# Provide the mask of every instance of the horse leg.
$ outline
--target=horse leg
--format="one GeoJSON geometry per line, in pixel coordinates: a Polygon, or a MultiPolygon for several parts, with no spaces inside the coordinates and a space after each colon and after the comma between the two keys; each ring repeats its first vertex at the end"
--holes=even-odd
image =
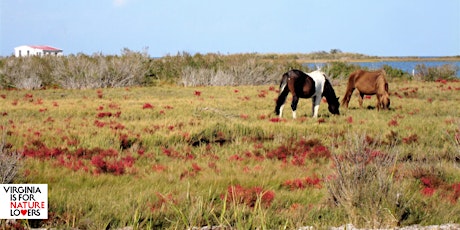
{"type": "Polygon", "coordinates": [[[377,96],[377,102],[376,107],[378,111],[379,111],[382,105],[381,99],[382,101],[382,96],[379,94],[375,95],[377,96]]]}
{"type": "Polygon", "coordinates": [[[355,89],[356,88],[348,87],[344,97],[342,100],[342,105],[346,108],[348,108],[349,102],[353,93],[353,92],[355,89]]]}
{"type": "Polygon", "coordinates": [[[283,110],[285,105],[284,104],[280,106],[279,111],[279,118],[283,118],[282,117],[283,110]]]}
{"type": "Polygon", "coordinates": [[[319,105],[321,101],[322,98],[319,96],[316,96],[312,97],[312,108],[313,118],[317,118],[318,117],[319,105]]]}
{"type": "Polygon", "coordinates": [[[358,97],[359,103],[359,107],[362,108],[363,102],[364,94],[360,92],[359,95],[359,99],[358,97]]]}
{"type": "Polygon", "coordinates": [[[293,118],[296,119],[296,110],[299,99],[300,98],[296,95],[293,95],[292,104],[291,102],[292,114],[293,118]]]}
{"type": "Polygon", "coordinates": [[[278,97],[276,102],[275,113],[277,115],[281,118],[282,118],[283,109],[286,101],[287,96],[289,93],[289,89],[285,88],[283,88],[278,97]]]}

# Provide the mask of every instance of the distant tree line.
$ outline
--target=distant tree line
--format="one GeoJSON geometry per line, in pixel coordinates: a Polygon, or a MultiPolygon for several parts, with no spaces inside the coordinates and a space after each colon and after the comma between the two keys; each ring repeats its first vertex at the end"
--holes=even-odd
{"type": "MultiPolygon", "coordinates": [[[[38,57],[8,57],[0,58],[0,89],[14,88],[21,89],[32,89],[53,88],[78,89],[138,86],[152,86],[164,84],[171,84],[184,86],[251,85],[277,84],[282,73],[294,68],[308,72],[312,70],[304,64],[305,60],[331,60],[323,69],[330,77],[339,80],[345,78],[353,71],[362,67],[345,61],[349,59],[361,59],[370,57],[360,54],[345,53],[338,49],[333,49],[329,52],[321,51],[308,54],[259,54],[255,53],[226,55],[217,53],[203,54],[191,54],[184,52],[157,58],[150,58],[146,51],[140,52],[123,49],[120,55],[109,55],[95,54],[91,55],[81,54],[56,57],[52,56],[38,57]]],[[[447,79],[455,77],[458,69],[452,66],[434,67],[428,67],[421,65],[416,68],[418,74],[416,78],[420,80],[435,80],[439,78],[447,79]]],[[[391,79],[410,79],[414,77],[404,71],[387,66],[383,66],[391,79]]]]}

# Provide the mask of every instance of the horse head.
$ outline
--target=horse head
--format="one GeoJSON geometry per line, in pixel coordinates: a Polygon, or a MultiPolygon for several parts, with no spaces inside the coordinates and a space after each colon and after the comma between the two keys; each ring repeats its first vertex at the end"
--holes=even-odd
{"type": "Polygon", "coordinates": [[[329,101],[328,99],[328,108],[329,112],[336,115],[340,115],[339,108],[340,104],[339,101],[339,97],[335,98],[334,96],[335,100],[329,101]]]}
{"type": "Polygon", "coordinates": [[[390,99],[388,94],[384,94],[380,99],[379,106],[379,108],[385,109],[383,110],[389,109],[390,105],[390,99]]]}
{"type": "Polygon", "coordinates": [[[340,115],[339,108],[340,106],[339,97],[336,97],[336,95],[331,83],[330,82],[324,74],[325,80],[326,78],[325,83],[323,94],[324,97],[325,95],[328,104],[328,108],[329,112],[335,115],[340,115]]]}

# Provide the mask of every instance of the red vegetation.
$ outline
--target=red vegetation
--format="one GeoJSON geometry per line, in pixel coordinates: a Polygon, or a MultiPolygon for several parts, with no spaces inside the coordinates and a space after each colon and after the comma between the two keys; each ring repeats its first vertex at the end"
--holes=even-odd
{"type": "Polygon", "coordinates": [[[297,178],[292,180],[288,180],[283,183],[283,186],[289,188],[290,190],[303,189],[308,188],[306,187],[322,188],[321,181],[322,183],[322,180],[316,177],[310,178],[311,177],[307,177],[303,178],[297,178]]]}
{"type": "Polygon", "coordinates": [[[240,118],[245,119],[245,120],[249,118],[249,115],[245,114],[240,114],[240,118]]]}
{"type": "Polygon", "coordinates": [[[99,113],[98,113],[96,117],[98,118],[111,117],[113,114],[110,112],[101,112],[99,113]]]}
{"type": "Polygon", "coordinates": [[[194,177],[203,169],[196,163],[192,163],[192,165],[191,169],[186,170],[180,174],[180,178],[181,180],[187,177],[194,177]]]}
{"type": "Polygon", "coordinates": [[[269,121],[272,122],[276,123],[279,122],[285,121],[286,120],[278,117],[273,117],[275,118],[270,118],[269,121]]]}
{"type": "Polygon", "coordinates": [[[26,157],[37,158],[43,160],[55,160],[57,165],[66,167],[75,171],[83,170],[87,172],[91,169],[94,174],[107,173],[118,175],[125,174],[127,168],[133,167],[136,159],[130,156],[120,157],[119,152],[113,149],[105,149],[97,148],[89,149],[79,148],[73,151],[66,148],[50,148],[40,141],[36,140],[24,147],[23,154],[26,157]]]}
{"type": "Polygon", "coordinates": [[[264,90],[260,90],[259,94],[258,95],[259,98],[265,98],[268,93],[268,91],[264,90]]]}
{"type": "Polygon", "coordinates": [[[421,191],[422,194],[426,196],[432,196],[439,185],[440,184],[439,179],[433,176],[425,176],[421,178],[420,179],[424,187],[423,188],[421,191]]]}
{"type": "Polygon", "coordinates": [[[178,201],[173,198],[172,194],[170,194],[164,195],[160,193],[156,193],[158,200],[154,202],[148,204],[149,207],[152,212],[160,212],[165,210],[163,209],[166,209],[168,204],[174,204],[174,205],[178,204],[178,201]]]}
{"type": "Polygon", "coordinates": [[[265,190],[258,186],[250,188],[246,188],[239,185],[235,185],[227,187],[227,194],[221,194],[221,199],[225,201],[229,204],[244,204],[249,207],[254,208],[259,201],[262,207],[269,207],[274,199],[276,194],[270,190],[265,190]]]}
{"type": "Polygon", "coordinates": [[[145,103],[142,108],[145,109],[153,109],[153,105],[152,105],[149,103],[145,103]]]}
{"type": "Polygon", "coordinates": [[[460,183],[456,183],[450,184],[445,181],[441,178],[435,175],[430,173],[421,173],[421,175],[414,175],[414,177],[419,178],[422,185],[421,194],[428,197],[432,196],[437,192],[440,196],[455,205],[460,197],[460,183]]]}
{"type": "Polygon", "coordinates": [[[405,144],[417,143],[418,141],[418,136],[417,134],[413,134],[409,136],[402,139],[402,142],[405,144]]]}
{"type": "Polygon", "coordinates": [[[94,125],[100,128],[104,127],[106,124],[107,123],[97,120],[95,120],[94,123],[94,125]]]}
{"type": "Polygon", "coordinates": [[[456,183],[451,186],[452,192],[452,194],[450,198],[452,203],[456,203],[460,197],[460,183],[456,183]]]}
{"type": "Polygon", "coordinates": [[[101,89],[100,89],[96,91],[97,95],[98,98],[102,98],[103,97],[103,93],[101,89]]]}
{"type": "Polygon", "coordinates": [[[152,166],[153,171],[158,172],[162,172],[166,170],[168,168],[165,166],[160,164],[156,164],[152,166]]]}
{"type": "Polygon", "coordinates": [[[353,122],[353,118],[354,117],[350,116],[346,118],[346,122],[350,124],[354,123],[353,122]]]}
{"type": "Polygon", "coordinates": [[[397,120],[395,119],[393,119],[388,122],[388,126],[398,126],[399,124],[397,120]]]}
{"type": "Polygon", "coordinates": [[[173,148],[172,147],[168,148],[162,147],[162,151],[164,155],[171,158],[185,160],[192,160],[196,157],[189,151],[186,151],[186,152],[182,154],[178,151],[177,151],[173,148]]]}
{"type": "Polygon", "coordinates": [[[321,144],[319,140],[314,139],[310,140],[301,139],[297,143],[291,140],[285,145],[280,146],[277,148],[266,152],[266,157],[269,159],[276,159],[281,161],[286,162],[290,159],[292,164],[295,165],[300,166],[304,165],[306,159],[314,160],[325,159],[329,159],[331,156],[329,149],[321,144]]]}

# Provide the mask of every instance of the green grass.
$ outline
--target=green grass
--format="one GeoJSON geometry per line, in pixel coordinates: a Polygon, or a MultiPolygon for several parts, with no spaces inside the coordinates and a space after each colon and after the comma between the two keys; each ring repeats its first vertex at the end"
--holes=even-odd
{"type": "MultiPolygon", "coordinates": [[[[68,90],[54,89],[31,91],[18,90],[0,91],[0,125],[6,133],[6,141],[17,151],[30,150],[14,183],[48,183],[50,219],[39,223],[43,227],[103,229],[130,226],[139,229],[161,228],[180,229],[196,226],[230,226],[242,229],[259,228],[265,229],[296,228],[309,225],[320,228],[348,223],[363,227],[389,227],[421,224],[460,223],[460,207],[457,200],[460,195],[460,176],[458,172],[460,148],[456,140],[460,135],[460,121],[458,116],[460,96],[460,82],[410,82],[390,82],[392,111],[379,111],[367,107],[375,105],[375,97],[364,100],[364,108],[359,109],[356,94],[352,98],[348,110],[342,110],[340,116],[331,116],[324,101],[320,106],[319,119],[311,118],[311,100],[300,100],[297,120],[292,120],[289,103],[285,107],[284,118],[278,122],[273,113],[277,86],[193,87],[149,87],[88,90],[68,90]],[[293,164],[294,154],[284,159],[268,158],[268,154],[316,153],[313,146],[325,146],[332,157],[304,157],[302,163],[293,164]],[[123,165],[123,171],[102,170],[95,165],[95,157],[102,154],[97,148],[104,150],[113,149],[116,155],[101,157],[108,163],[118,162],[123,165]],[[320,182],[314,185],[304,184],[304,188],[291,188],[286,185],[288,181],[301,181],[306,178],[319,178],[320,182]],[[248,205],[252,189],[257,187],[274,193],[274,198],[268,205],[263,193],[254,193],[248,205]],[[243,188],[237,197],[229,198],[228,187],[239,185],[243,188]],[[349,194],[351,199],[335,200],[333,188],[349,194]],[[40,157],[38,153],[49,153],[50,149],[61,150],[63,155],[51,157],[40,157]],[[385,157],[362,162],[373,151],[380,151],[385,157]],[[339,173],[346,175],[341,179],[353,187],[335,187],[339,173]],[[311,150],[299,149],[303,142],[311,143],[311,150]],[[84,150],[86,155],[75,155],[77,149],[84,150]],[[126,164],[128,156],[135,160],[132,165],[126,164]],[[338,159],[343,168],[338,168],[333,159],[338,159]],[[367,191],[357,191],[352,188],[367,187],[367,191]],[[356,142],[365,150],[353,147],[356,142]],[[347,161],[346,154],[354,154],[347,161]],[[358,171],[362,177],[354,177],[358,171]]],[[[346,83],[340,82],[335,88],[337,95],[343,96],[346,83]]]]}

